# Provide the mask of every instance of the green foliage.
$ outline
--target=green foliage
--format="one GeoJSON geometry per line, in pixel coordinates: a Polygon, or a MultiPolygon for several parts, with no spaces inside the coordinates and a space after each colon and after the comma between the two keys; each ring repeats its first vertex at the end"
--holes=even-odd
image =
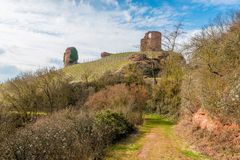
{"type": "Polygon", "coordinates": [[[178,118],[180,112],[181,100],[181,96],[180,94],[181,90],[181,86],[183,74],[183,68],[184,62],[181,56],[175,53],[171,53],[167,59],[163,62],[163,67],[164,69],[161,75],[161,77],[157,84],[153,90],[153,96],[151,101],[149,101],[149,105],[152,110],[160,114],[167,116],[169,116],[175,119],[178,118]]]}
{"type": "Polygon", "coordinates": [[[203,156],[198,153],[196,153],[190,150],[183,150],[181,151],[183,154],[184,155],[187,157],[191,158],[193,160],[198,160],[204,158],[203,156]]]}
{"type": "Polygon", "coordinates": [[[179,111],[181,103],[180,90],[181,92],[180,88],[181,84],[178,83],[174,80],[176,79],[167,78],[163,80],[159,83],[159,87],[157,90],[155,95],[154,96],[153,101],[156,106],[156,112],[160,114],[163,114],[171,116],[178,116],[179,111]]]}
{"type": "Polygon", "coordinates": [[[142,85],[144,84],[144,80],[143,73],[139,70],[138,66],[134,64],[130,64],[124,74],[126,84],[129,85],[134,84],[138,85],[142,85]]]}
{"type": "Polygon", "coordinates": [[[107,131],[103,137],[106,136],[110,138],[111,136],[112,140],[110,141],[117,141],[133,131],[133,125],[129,123],[127,119],[121,114],[115,112],[115,113],[108,110],[107,111],[103,111],[99,113],[96,115],[95,124],[98,127],[104,127],[105,131],[107,131]]]}

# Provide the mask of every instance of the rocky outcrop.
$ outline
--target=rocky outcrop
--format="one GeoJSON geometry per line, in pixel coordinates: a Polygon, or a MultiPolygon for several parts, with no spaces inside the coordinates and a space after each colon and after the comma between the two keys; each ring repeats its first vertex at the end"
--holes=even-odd
{"type": "Polygon", "coordinates": [[[146,54],[135,54],[129,57],[130,62],[131,61],[139,61],[150,60],[148,59],[146,54]]]}
{"type": "Polygon", "coordinates": [[[205,110],[205,112],[201,109],[199,109],[193,116],[192,120],[194,125],[200,127],[200,128],[208,131],[211,132],[215,130],[219,130],[222,126],[222,124],[218,121],[215,120],[215,122],[212,118],[211,119],[209,115],[205,110]]]}
{"type": "Polygon", "coordinates": [[[129,57],[129,59],[130,63],[120,69],[118,72],[122,74],[126,74],[127,73],[134,68],[136,72],[143,74],[146,77],[151,77],[156,76],[160,72],[162,67],[161,66],[161,60],[157,58],[148,58],[146,54],[135,54],[129,57]]]}

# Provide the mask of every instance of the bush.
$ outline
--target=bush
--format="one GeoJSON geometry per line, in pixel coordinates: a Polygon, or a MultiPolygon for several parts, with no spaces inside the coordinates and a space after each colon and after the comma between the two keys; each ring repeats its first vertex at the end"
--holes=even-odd
{"type": "Polygon", "coordinates": [[[124,78],[125,77],[118,73],[113,73],[109,71],[107,72],[106,72],[97,80],[95,82],[97,85],[98,86],[98,90],[105,87],[106,86],[110,85],[114,85],[122,83],[125,81],[124,78]]]}
{"type": "Polygon", "coordinates": [[[25,128],[20,130],[13,135],[8,138],[2,145],[1,151],[2,155],[1,159],[65,159],[70,158],[74,159],[78,156],[76,154],[78,151],[76,139],[77,139],[77,133],[74,129],[74,124],[71,120],[72,115],[73,116],[77,114],[66,111],[65,112],[57,113],[52,116],[37,120],[37,122],[31,125],[29,125],[25,128]]]}
{"type": "Polygon", "coordinates": [[[148,105],[153,111],[163,115],[171,117],[173,119],[177,119],[179,116],[181,104],[181,97],[180,92],[181,94],[181,89],[183,73],[184,61],[182,56],[175,53],[171,53],[167,59],[163,62],[163,70],[161,74],[161,77],[157,84],[153,90],[153,95],[152,99],[148,102],[148,105]]]}
{"type": "Polygon", "coordinates": [[[8,112],[7,112],[5,107],[3,107],[0,103],[0,142],[2,142],[6,137],[7,136],[11,133],[14,128],[15,130],[15,127],[11,121],[8,117],[8,112]]]}
{"type": "Polygon", "coordinates": [[[142,116],[146,101],[148,97],[148,96],[147,92],[145,88],[141,86],[137,86],[133,85],[129,87],[123,84],[117,84],[119,85],[109,86],[105,88],[107,89],[103,89],[89,97],[85,105],[88,109],[94,110],[98,111],[104,109],[109,109],[123,114],[131,123],[136,124],[141,124],[142,122],[142,116]]]}
{"type": "Polygon", "coordinates": [[[124,74],[124,82],[129,86],[133,84],[136,85],[144,85],[144,78],[143,71],[141,71],[136,64],[130,64],[126,66],[125,65],[125,69],[124,67],[121,72],[124,72],[121,74],[124,74]]]}
{"type": "Polygon", "coordinates": [[[122,138],[133,131],[133,125],[129,123],[125,117],[121,114],[107,110],[108,111],[103,111],[97,114],[96,117],[95,122],[95,126],[100,130],[102,130],[98,127],[104,127],[104,130],[107,131],[102,137],[106,137],[104,136],[111,138],[110,141],[111,142],[119,141],[122,138]]]}
{"type": "Polygon", "coordinates": [[[4,85],[4,89],[2,94],[3,96],[4,104],[13,111],[25,116],[29,115],[28,112],[34,112],[36,113],[40,111],[43,112],[51,112],[58,110],[67,106],[71,95],[70,79],[65,76],[61,71],[56,71],[52,69],[50,70],[45,69],[35,72],[37,73],[27,73],[17,77],[14,79],[9,81],[4,85]]]}
{"type": "Polygon", "coordinates": [[[17,133],[6,139],[0,145],[0,159],[23,159],[27,160],[38,159],[44,160],[45,159],[51,160],[56,159],[63,159],[68,160],[77,159],[81,160],[98,159],[102,156],[106,147],[116,141],[128,134],[133,130],[132,126],[122,115],[108,111],[103,111],[96,114],[88,114],[83,111],[75,112],[68,110],[66,110],[38,120],[35,124],[30,125],[23,129],[20,129],[17,133]]]}
{"type": "Polygon", "coordinates": [[[240,38],[239,40],[240,32],[240,17],[238,12],[230,23],[224,23],[220,20],[221,23],[214,23],[203,29],[201,33],[193,38],[192,43],[193,51],[193,55],[190,62],[191,65],[196,65],[197,67],[190,72],[195,76],[191,76],[192,80],[198,82],[194,84],[192,82],[189,86],[195,86],[195,88],[201,88],[198,93],[194,93],[198,97],[196,100],[202,107],[210,112],[212,116],[216,117],[225,122],[233,122],[240,123],[239,117],[240,113],[239,104],[240,104],[238,84],[239,84],[240,58],[239,49],[240,51],[240,38]]]}
{"type": "Polygon", "coordinates": [[[70,104],[73,105],[82,106],[86,101],[88,97],[89,96],[103,89],[107,86],[112,86],[117,84],[126,83],[129,85],[133,84],[131,83],[135,83],[134,80],[134,78],[131,79],[133,79],[130,83],[128,80],[129,76],[125,77],[122,74],[118,73],[113,73],[109,71],[108,71],[104,73],[99,79],[90,81],[91,82],[85,83],[83,82],[73,83],[71,89],[72,87],[72,93],[73,93],[70,99],[70,104]]]}

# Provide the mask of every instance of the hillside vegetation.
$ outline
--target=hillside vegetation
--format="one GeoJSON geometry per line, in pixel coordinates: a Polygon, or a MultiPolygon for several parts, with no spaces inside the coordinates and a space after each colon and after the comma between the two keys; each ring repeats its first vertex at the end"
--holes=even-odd
{"type": "Polygon", "coordinates": [[[240,126],[239,128],[240,120],[240,57],[240,14],[236,13],[233,17],[226,19],[218,20],[218,23],[214,23],[202,30],[202,32],[194,37],[190,45],[193,49],[193,53],[186,71],[181,89],[183,115],[193,117],[188,119],[184,126],[185,127],[192,123],[192,132],[199,147],[205,153],[210,154],[217,159],[239,159],[240,155],[240,126]]]}
{"type": "MultiPolygon", "coordinates": [[[[158,53],[146,53],[146,59],[142,61],[132,62],[129,61],[129,56],[139,53],[123,53],[104,58],[94,62],[85,63],[68,67],[62,70],[46,69],[31,73],[23,74],[5,83],[2,87],[2,93],[0,119],[0,126],[1,130],[0,139],[0,159],[79,159],[83,160],[104,158],[105,150],[109,145],[117,142],[134,131],[137,131],[138,125],[142,124],[145,111],[155,112],[155,108],[149,109],[145,108],[150,105],[154,90],[152,89],[151,85],[145,82],[146,78],[154,79],[151,74],[151,65],[162,66],[166,66],[165,72],[159,68],[155,74],[155,78],[161,74],[170,76],[176,72],[171,72],[169,62],[173,63],[175,58],[175,53],[171,53],[172,56],[166,57],[162,60],[154,60],[150,57],[157,57],[158,53]],[[74,68],[79,72],[73,72],[72,68],[74,68]],[[94,72],[88,71],[90,68],[94,72]],[[147,66],[147,70],[143,67],[147,66]],[[120,71],[124,68],[124,72],[120,71]]],[[[175,96],[174,89],[168,91],[170,98],[175,96]]],[[[163,114],[172,113],[167,108],[163,114]]],[[[173,107],[178,107],[179,103],[173,107]]],[[[167,106],[171,106],[170,102],[167,106]]]]}
{"type": "Polygon", "coordinates": [[[130,53],[125,53],[113,54],[107,57],[94,61],[90,62],[82,63],[75,65],[69,66],[63,69],[63,70],[66,74],[71,76],[76,81],[84,81],[87,79],[91,80],[99,78],[102,75],[106,72],[109,71],[113,72],[118,70],[122,67],[128,63],[128,57],[133,54],[136,54],[133,52],[128,52],[130,53]]]}
{"type": "Polygon", "coordinates": [[[195,100],[196,104],[196,99],[193,95],[198,96],[199,105],[193,105],[198,108],[198,107],[202,107],[210,112],[212,116],[216,116],[222,120],[222,122],[240,123],[239,119],[240,111],[239,105],[240,101],[239,97],[240,95],[240,90],[239,86],[240,82],[240,25],[240,16],[237,14],[234,20],[230,25],[229,23],[226,30],[219,24],[211,25],[202,31],[200,34],[193,38],[191,44],[194,50],[189,66],[190,66],[187,71],[189,78],[191,77],[196,83],[189,83],[190,86],[187,87],[191,89],[189,100],[195,100]]]}
{"type": "Polygon", "coordinates": [[[152,52],[133,52],[116,54],[95,61],[69,66],[61,70],[43,69],[33,73],[26,73],[8,81],[1,86],[0,105],[0,159],[27,160],[53,160],[57,159],[70,160],[92,160],[108,158],[133,158],[157,159],[161,157],[165,159],[204,159],[209,156],[217,160],[238,160],[240,151],[240,97],[240,14],[236,13],[233,18],[226,23],[215,23],[205,28],[200,34],[196,35],[188,45],[192,53],[187,64],[182,55],[172,51],[152,52]],[[202,154],[194,151],[177,136],[181,135],[191,142],[194,148],[198,149],[202,154]],[[130,143],[122,146],[121,140],[131,135],[130,143]],[[119,153],[124,153],[123,157],[119,157],[119,153]],[[177,125],[177,129],[172,127],[177,125]],[[110,150],[109,154],[105,153],[110,150]]]}
{"type": "Polygon", "coordinates": [[[123,53],[111,54],[110,56],[102,58],[98,60],[89,62],[82,63],[75,65],[69,66],[63,69],[63,72],[72,77],[74,81],[81,81],[92,80],[100,78],[103,74],[109,71],[111,72],[115,72],[117,71],[129,63],[129,57],[132,55],[137,54],[141,54],[141,53],[145,54],[149,57],[157,57],[155,56],[159,53],[155,52],[125,52],[127,53],[123,53]]]}

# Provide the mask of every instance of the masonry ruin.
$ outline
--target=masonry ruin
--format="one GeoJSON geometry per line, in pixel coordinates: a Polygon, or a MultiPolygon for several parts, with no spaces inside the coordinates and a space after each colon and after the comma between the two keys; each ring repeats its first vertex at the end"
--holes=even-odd
{"type": "Polygon", "coordinates": [[[70,65],[77,64],[78,62],[78,52],[76,48],[74,47],[69,47],[65,50],[63,58],[64,65],[65,67],[70,65]]]}
{"type": "Polygon", "coordinates": [[[161,32],[155,31],[150,31],[146,33],[143,39],[141,39],[141,51],[162,51],[161,44],[161,36],[162,38],[161,32]]]}

